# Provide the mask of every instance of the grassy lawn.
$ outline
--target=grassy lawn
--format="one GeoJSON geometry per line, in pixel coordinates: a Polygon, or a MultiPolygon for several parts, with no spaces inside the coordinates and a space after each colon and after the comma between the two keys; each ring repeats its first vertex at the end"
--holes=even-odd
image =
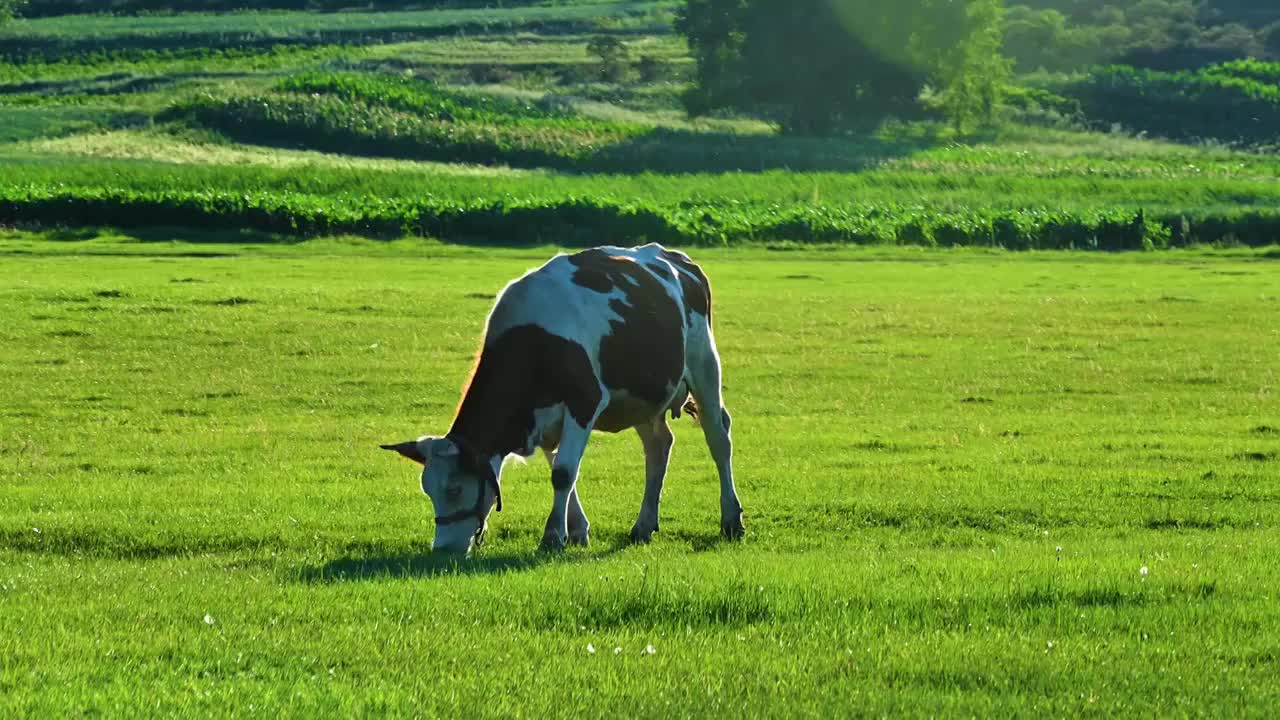
{"type": "Polygon", "coordinates": [[[1273,260],[1252,251],[1139,254],[695,250],[711,275],[749,537],[739,546],[718,543],[717,482],[695,426],[680,420],[659,535],[647,548],[623,544],[641,499],[643,463],[636,437],[597,435],[587,454],[580,487],[595,533],[592,547],[551,558],[534,553],[550,503],[549,473],[540,459],[506,469],[505,504],[482,554],[456,565],[430,557],[431,513],[411,466],[378,450],[376,444],[446,430],[492,294],[552,250],[474,250],[419,241],[189,242],[194,233],[155,231],[127,243],[81,231],[0,234],[0,383],[8,389],[0,411],[0,717],[205,714],[461,716],[948,715],[1269,715],[1280,700],[1279,411],[1280,301],[1273,260]]]}

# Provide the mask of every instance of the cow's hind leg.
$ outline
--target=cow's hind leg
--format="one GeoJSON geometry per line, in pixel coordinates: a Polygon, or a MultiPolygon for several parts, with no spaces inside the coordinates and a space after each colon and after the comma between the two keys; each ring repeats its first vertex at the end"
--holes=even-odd
{"type": "Polygon", "coordinates": [[[644,543],[649,542],[653,533],[659,529],[659,511],[660,499],[674,438],[664,416],[660,416],[650,424],[642,425],[636,428],[643,445],[645,456],[646,481],[642,505],[638,517],[631,531],[631,541],[644,543]]]}
{"type": "MultiPolygon", "coordinates": [[[[576,483],[570,495],[567,510],[567,522],[568,544],[584,546],[589,545],[589,532],[590,524],[580,502],[578,490],[576,483]]],[[[554,471],[555,465],[556,451],[544,448],[544,453],[550,466],[554,471]]]]}
{"type": "Polygon", "coordinates": [[[690,364],[690,388],[699,410],[699,421],[719,476],[721,495],[721,531],[723,536],[730,539],[740,539],[744,533],[742,510],[733,479],[732,462],[732,444],[730,434],[731,419],[727,409],[723,406],[721,390],[721,369],[713,338],[708,330],[705,347],[697,353],[690,364]]]}
{"type": "Polygon", "coordinates": [[[582,536],[585,541],[587,529],[586,520],[575,497],[576,483],[580,466],[591,432],[591,426],[585,427],[578,425],[571,417],[566,417],[559,445],[552,463],[553,506],[546,523],[541,549],[554,551],[563,549],[569,539],[571,506],[576,506],[576,513],[580,515],[582,536]]]}

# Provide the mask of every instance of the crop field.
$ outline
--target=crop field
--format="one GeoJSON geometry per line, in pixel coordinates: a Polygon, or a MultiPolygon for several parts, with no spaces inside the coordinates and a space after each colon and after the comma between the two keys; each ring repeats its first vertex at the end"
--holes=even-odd
{"type": "Polygon", "coordinates": [[[377,444],[446,429],[492,296],[508,278],[542,261],[552,250],[472,250],[419,241],[175,242],[171,236],[8,232],[0,265],[0,379],[8,389],[0,417],[0,715],[351,714],[504,716],[757,714],[767,708],[794,715],[1215,714],[1265,717],[1280,699],[1278,564],[1280,300],[1272,260],[1254,251],[1021,255],[972,251],[694,251],[712,277],[748,536],[740,545],[719,542],[715,474],[695,426],[681,420],[658,536],[649,547],[625,544],[642,492],[643,459],[635,436],[595,436],[580,481],[594,543],[556,557],[535,553],[551,492],[544,462],[507,466],[505,504],[481,553],[457,563],[430,557],[431,513],[412,466],[377,449],[377,444]]]}
{"type": "MultiPolygon", "coordinates": [[[[673,3],[617,2],[488,9],[425,10],[402,13],[255,13],[53,17],[19,21],[2,30],[6,50],[0,72],[0,223],[11,225],[209,226],[311,237],[347,233],[386,238],[411,235],[505,245],[664,242],[677,245],[810,244],[993,246],[1009,248],[1156,249],[1168,246],[1269,246],[1280,233],[1275,155],[1210,144],[1177,144],[1114,133],[1008,124],[979,136],[959,138],[936,126],[899,122],[865,134],[821,138],[778,135],[768,123],[745,117],[687,118],[678,107],[691,68],[687,49],[669,28],[673,3]],[[595,37],[619,38],[632,58],[617,77],[605,78],[587,48],[595,37]]],[[[1272,67],[1243,64],[1229,71],[1257,75],[1272,67]]]]}

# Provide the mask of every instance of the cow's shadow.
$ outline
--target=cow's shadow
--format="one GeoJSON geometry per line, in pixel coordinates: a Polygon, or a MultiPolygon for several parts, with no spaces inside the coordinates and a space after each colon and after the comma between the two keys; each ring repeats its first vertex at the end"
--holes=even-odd
{"type": "Polygon", "coordinates": [[[495,552],[483,550],[471,556],[463,557],[426,551],[391,554],[373,554],[366,556],[347,556],[315,566],[304,567],[296,578],[305,583],[333,583],[403,578],[441,578],[529,571],[545,565],[588,562],[602,559],[624,551],[633,545],[625,539],[609,540],[602,543],[594,539],[591,549],[571,548],[558,553],[531,550],[519,551],[514,549],[495,552]]]}

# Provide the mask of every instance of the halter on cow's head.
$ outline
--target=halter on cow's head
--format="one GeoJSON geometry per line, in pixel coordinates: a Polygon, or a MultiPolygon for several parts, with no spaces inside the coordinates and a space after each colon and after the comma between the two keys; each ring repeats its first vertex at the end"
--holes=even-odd
{"type": "Polygon", "coordinates": [[[498,512],[503,508],[498,477],[501,467],[502,456],[488,456],[475,452],[464,439],[450,435],[442,438],[426,437],[394,445],[382,445],[383,449],[392,450],[423,465],[421,484],[423,492],[431,499],[435,513],[434,551],[464,553],[482,542],[488,515],[495,504],[498,512]]]}

